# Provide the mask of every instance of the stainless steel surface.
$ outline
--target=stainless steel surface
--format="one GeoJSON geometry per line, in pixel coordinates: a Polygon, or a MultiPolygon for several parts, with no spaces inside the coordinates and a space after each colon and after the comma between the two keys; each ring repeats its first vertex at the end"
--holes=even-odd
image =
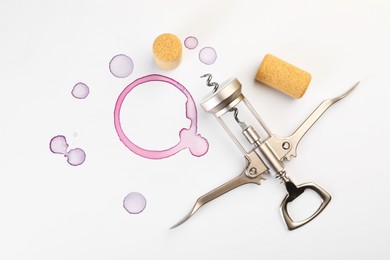
{"type": "MultiPolygon", "coordinates": [[[[331,197],[329,193],[315,183],[307,183],[299,185],[295,185],[287,175],[284,166],[284,160],[289,160],[296,155],[297,146],[306,133],[323,114],[329,107],[345,97],[355,89],[359,82],[352,86],[348,91],[337,97],[323,101],[298,128],[291,136],[285,138],[274,135],[241,92],[242,87],[240,82],[236,79],[231,79],[225,83],[215,92],[204,101],[201,105],[205,111],[214,114],[222,126],[244,155],[246,159],[247,163],[245,170],[237,177],[222,185],[199,198],[190,212],[172,228],[176,227],[186,221],[201,207],[212,200],[235,188],[248,183],[260,184],[260,180],[264,179],[264,174],[271,171],[286,187],[287,194],[281,204],[280,208],[283,220],[289,230],[298,228],[308,223],[320,214],[330,201],[331,197]],[[318,209],[310,216],[300,221],[294,221],[291,217],[287,209],[287,205],[296,199],[308,188],[320,196],[322,202],[318,209]],[[221,118],[222,115],[230,111],[234,119],[240,126],[243,134],[248,142],[254,148],[247,154],[243,146],[221,118]],[[263,129],[268,135],[265,140],[261,140],[260,136],[254,127],[239,119],[239,109],[236,107],[242,100],[250,112],[260,124],[263,129]]],[[[211,75],[205,74],[209,77],[208,84],[210,86],[211,75]]]]}
{"type": "Polygon", "coordinates": [[[212,93],[205,101],[201,103],[202,108],[206,111],[214,114],[219,117],[230,110],[231,108],[235,107],[238,103],[242,101],[244,97],[241,92],[242,84],[236,79],[231,79],[221,84],[217,91],[212,93]]]}
{"type": "Polygon", "coordinates": [[[237,139],[234,134],[233,134],[225,123],[221,118],[216,116],[216,118],[217,120],[228,134],[233,141],[245,157],[246,153],[247,155],[246,151],[239,141],[237,139]]]}
{"type": "Polygon", "coordinates": [[[291,161],[291,157],[296,157],[297,151],[297,147],[302,138],[307,132],[329,107],[347,96],[358,86],[359,82],[357,82],[347,91],[339,96],[323,101],[309,116],[298,128],[292,135],[282,140],[291,144],[291,149],[289,149],[287,153],[280,159],[284,158],[291,161]]]}
{"type": "Polygon", "coordinates": [[[260,185],[261,180],[265,179],[264,174],[269,170],[266,166],[256,154],[253,151],[245,156],[246,162],[246,166],[242,173],[238,176],[209,192],[198,198],[193,207],[191,211],[181,220],[170,228],[172,229],[177,227],[185,222],[203,206],[209,202],[222,195],[242,185],[250,183],[260,185]]]}
{"type": "Polygon", "coordinates": [[[256,119],[260,124],[267,134],[268,136],[268,138],[272,136],[273,135],[269,128],[268,127],[258,114],[256,111],[247,99],[244,97],[243,101],[246,106],[247,106],[249,110],[256,119]]]}
{"type": "Polygon", "coordinates": [[[260,136],[258,134],[254,129],[252,126],[248,126],[250,127],[246,127],[242,132],[243,134],[250,144],[254,144],[260,140],[260,136]]]}
{"type": "Polygon", "coordinates": [[[331,199],[331,195],[319,186],[313,183],[306,183],[296,186],[292,181],[286,181],[285,184],[287,192],[286,196],[282,202],[280,208],[283,219],[286,225],[289,230],[293,230],[302,226],[308,223],[320,214],[325,207],[327,206],[331,199]],[[288,203],[292,202],[302,194],[307,188],[315,192],[321,197],[322,201],[321,205],[319,207],[312,215],[305,219],[300,221],[294,221],[290,216],[287,209],[288,203]]]}

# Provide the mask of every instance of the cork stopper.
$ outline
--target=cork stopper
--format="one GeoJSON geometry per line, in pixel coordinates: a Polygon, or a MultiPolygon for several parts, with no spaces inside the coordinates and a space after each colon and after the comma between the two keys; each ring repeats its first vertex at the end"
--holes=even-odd
{"type": "Polygon", "coordinates": [[[157,66],[162,69],[167,70],[172,70],[176,68],[180,64],[182,55],[182,44],[178,37],[173,34],[167,33],[162,34],[156,38],[153,44],[153,49],[154,59],[157,66]]]}
{"type": "Polygon", "coordinates": [[[311,80],[311,75],[307,72],[276,57],[270,54],[266,54],[257,72],[256,76],[256,80],[274,88],[294,98],[298,99],[302,97],[307,89],[311,80]]]}

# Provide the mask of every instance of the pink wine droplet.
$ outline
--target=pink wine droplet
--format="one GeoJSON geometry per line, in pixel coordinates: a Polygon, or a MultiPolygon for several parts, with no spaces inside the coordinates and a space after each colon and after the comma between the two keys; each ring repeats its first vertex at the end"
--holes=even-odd
{"type": "Polygon", "coordinates": [[[81,165],[85,160],[86,159],[86,155],[84,151],[83,150],[79,148],[74,148],[76,149],[71,149],[67,154],[67,160],[70,165],[75,166],[81,165]]]}
{"type": "Polygon", "coordinates": [[[216,60],[217,58],[217,54],[214,48],[210,47],[205,47],[201,49],[199,53],[199,58],[202,63],[209,65],[213,64],[216,60]]]}
{"type": "Polygon", "coordinates": [[[79,82],[73,88],[71,93],[75,98],[80,99],[84,99],[88,96],[89,92],[89,88],[85,83],[79,82]]]}
{"type": "Polygon", "coordinates": [[[50,140],[50,142],[49,147],[52,152],[58,154],[62,154],[66,155],[67,153],[68,146],[69,146],[64,135],[59,135],[54,137],[50,140]]]}
{"type": "Polygon", "coordinates": [[[112,74],[116,77],[120,78],[124,78],[130,75],[133,71],[134,66],[133,62],[131,58],[123,54],[118,54],[112,58],[109,64],[109,68],[112,74]]]}
{"type": "Polygon", "coordinates": [[[189,49],[194,49],[198,46],[198,42],[197,38],[193,37],[194,36],[190,36],[186,38],[184,42],[185,47],[189,49]]]}
{"type": "Polygon", "coordinates": [[[140,193],[136,192],[131,192],[124,198],[123,203],[123,207],[131,214],[138,214],[142,212],[145,209],[146,205],[146,200],[144,196],[140,193]]]}

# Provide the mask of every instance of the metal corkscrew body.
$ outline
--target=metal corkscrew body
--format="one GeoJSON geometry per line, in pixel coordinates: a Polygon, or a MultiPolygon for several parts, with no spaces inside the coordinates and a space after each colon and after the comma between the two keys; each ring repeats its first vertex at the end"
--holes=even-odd
{"type": "Polygon", "coordinates": [[[345,97],[353,91],[359,83],[354,84],[347,92],[337,97],[323,101],[298,128],[293,134],[288,137],[282,138],[273,134],[249,102],[242,93],[242,84],[236,79],[232,79],[227,81],[221,85],[215,82],[211,82],[212,78],[211,74],[206,74],[201,77],[208,77],[206,85],[214,87],[212,94],[201,103],[202,108],[208,113],[212,113],[228,134],[239,149],[243,154],[246,162],[246,166],[240,175],[200,197],[197,200],[191,211],[180,221],[171,228],[175,228],[186,221],[205,204],[229,191],[242,185],[251,183],[259,185],[265,178],[265,173],[271,173],[283,183],[286,189],[287,193],[281,204],[280,209],[283,220],[289,230],[293,230],[307,224],[321,213],[331,200],[331,195],[324,189],[314,183],[304,183],[297,186],[288,176],[283,163],[296,156],[297,147],[300,141],[306,133],[328,108],[335,103],[345,97]],[[288,212],[287,205],[301,195],[306,190],[311,190],[317,194],[322,200],[321,204],[317,210],[310,216],[300,221],[294,221],[288,212]],[[257,129],[245,119],[241,118],[240,114],[241,110],[247,110],[251,117],[254,117],[261,129],[257,129]],[[239,131],[244,138],[238,138],[225,121],[230,119],[228,118],[233,116],[233,120],[238,126],[239,131]],[[257,130],[262,130],[262,134],[257,130]]]}

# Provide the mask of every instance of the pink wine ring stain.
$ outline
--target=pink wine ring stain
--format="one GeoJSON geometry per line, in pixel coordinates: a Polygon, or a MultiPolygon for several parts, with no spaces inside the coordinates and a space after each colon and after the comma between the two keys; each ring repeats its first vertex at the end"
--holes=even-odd
{"type": "Polygon", "coordinates": [[[197,133],[197,111],[195,103],[191,95],[185,87],[178,82],[168,77],[157,74],[145,76],[137,79],[129,85],[122,91],[117,100],[114,111],[114,124],[118,135],[123,144],[133,152],[143,157],[150,159],[161,159],[169,157],[188,147],[192,155],[199,157],[207,153],[209,145],[206,139],[197,133]],[[180,90],[187,98],[186,107],[186,116],[191,122],[190,127],[182,129],[179,134],[180,140],[178,144],[166,150],[150,150],[144,149],[131,142],[124,132],[121,125],[120,118],[120,113],[123,102],[128,93],[129,93],[136,87],[144,83],[152,81],[158,81],[168,83],[180,90]]]}
{"type": "Polygon", "coordinates": [[[86,155],[84,151],[82,149],[78,148],[72,149],[68,151],[67,151],[69,146],[64,135],[57,135],[50,140],[49,149],[50,147],[51,152],[58,154],[63,154],[66,158],[67,156],[67,161],[70,165],[75,166],[81,165],[85,160],[86,159],[86,155]]]}

